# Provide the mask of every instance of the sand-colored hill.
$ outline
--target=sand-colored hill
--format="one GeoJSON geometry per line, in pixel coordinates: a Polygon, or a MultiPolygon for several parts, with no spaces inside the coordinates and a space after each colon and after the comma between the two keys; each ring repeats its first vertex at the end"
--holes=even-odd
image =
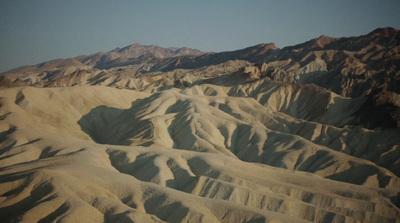
{"type": "Polygon", "coordinates": [[[219,86],[217,81],[184,89],[172,88],[155,94],[97,86],[60,88],[13,88],[1,91],[1,192],[0,215],[5,221],[40,222],[58,221],[65,222],[181,222],[303,222],[357,221],[390,222],[400,218],[398,203],[400,189],[399,177],[394,172],[399,169],[399,130],[370,130],[344,126],[343,120],[351,119],[352,109],[357,109],[358,100],[342,97],[319,88],[285,85],[265,80],[248,82],[244,79],[231,86],[219,86]],[[319,100],[305,100],[311,93],[319,100]]]}

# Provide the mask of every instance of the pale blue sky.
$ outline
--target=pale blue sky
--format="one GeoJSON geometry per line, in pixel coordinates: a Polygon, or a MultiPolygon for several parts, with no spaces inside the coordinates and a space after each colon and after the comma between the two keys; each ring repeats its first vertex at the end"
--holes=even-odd
{"type": "Polygon", "coordinates": [[[162,0],[146,0],[140,1],[118,0],[0,0],[0,72],[24,65],[30,65],[58,58],[68,58],[100,51],[106,51],[136,43],[148,45],[154,44],[164,47],[174,46],[195,48],[205,51],[220,51],[235,50],[262,43],[275,42],[279,48],[300,43],[324,34],[333,37],[356,36],[365,34],[379,27],[389,27],[400,28],[400,0],[274,0],[270,1],[252,0],[240,1],[228,0],[179,0],[172,1],[162,0]]]}

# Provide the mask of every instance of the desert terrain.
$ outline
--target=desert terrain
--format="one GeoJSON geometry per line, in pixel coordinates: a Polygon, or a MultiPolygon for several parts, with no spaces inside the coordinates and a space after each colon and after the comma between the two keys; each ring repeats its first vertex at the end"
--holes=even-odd
{"type": "Polygon", "coordinates": [[[235,51],[214,53],[187,48],[166,48],[136,44],[106,52],[50,61],[41,64],[13,69],[0,75],[0,218],[2,222],[380,222],[400,222],[400,31],[392,28],[380,28],[362,36],[337,38],[322,36],[300,44],[280,49],[274,43],[266,43],[235,51]]]}

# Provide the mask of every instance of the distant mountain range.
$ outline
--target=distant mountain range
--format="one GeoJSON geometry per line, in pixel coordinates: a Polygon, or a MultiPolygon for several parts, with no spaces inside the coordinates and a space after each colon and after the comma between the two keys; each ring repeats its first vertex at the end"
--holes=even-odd
{"type": "MultiPolygon", "coordinates": [[[[11,70],[3,74],[3,86],[25,85],[25,83],[36,86],[66,86],[87,84],[92,85],[104,85],[122,88],[136,89],[153,88],[157,81],[157,87],[181,83],[182,69],[189,70],[221,65],[231,60],[230,71],[233,67],[255,65],[260,71],[260,78],[269,78],[275,81],[291,83],[308,84],[314,84],[346,97],[366,97],[365,108],[359,112],[361,122],[370,122],[372,116],[376,118],[367,126],[374,127],[380,126],[385,127],[400,126],[400,112],[398,99],[400,91],[400,31],[393,28],[379,28],[367,34],[356,37],[333,38],[326,36],[321,36],[301,44],[280,49],[274,44],[261,44],[243,49],[234,51],[216,53],[210,52],[205,53],[195,49],[185,48],[164,48],[152,45],[146,46],[135,44],[122,48],[117,48],[108,52],[101,52],[86,56],[51,61],[32,66],[27,66],[11,70]],[[143,84],[142,78],[150,76],[159,76],[171,71],[180,71],[169,81],[156,78],[143,84]],[[246,65],[241,64],[232,66],[233,61],[241,61],[250,63],[246,65]]],[[[217,76],[227,72],[216,72],[217,76]]],[[[184,81],[186,85],[192,83],[184,81]]],[[[197,79],[202,77],[197,75],[197,79]]]]}

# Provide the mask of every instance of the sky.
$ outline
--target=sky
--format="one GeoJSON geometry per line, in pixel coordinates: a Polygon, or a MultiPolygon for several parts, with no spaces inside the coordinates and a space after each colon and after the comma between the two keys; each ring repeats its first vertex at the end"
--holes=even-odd
{"type": "Polygon", "coordinates": [[[301,43],[321,35],[334,37],[357,36],[366,34],[379,27],[393,27],[400,30],[400,0],[241,0],[144,0],[140,1],[126,0],[0,0],[0,73],[24,65],[32,65],[58,58],[68,58],[95,53],[101,51],[106,51],[136,43],[147,45],[158,45],[162,47],[187,47],[216,52],[235,50],[263,43],[274,43],[280,48],[301,43]]]}

